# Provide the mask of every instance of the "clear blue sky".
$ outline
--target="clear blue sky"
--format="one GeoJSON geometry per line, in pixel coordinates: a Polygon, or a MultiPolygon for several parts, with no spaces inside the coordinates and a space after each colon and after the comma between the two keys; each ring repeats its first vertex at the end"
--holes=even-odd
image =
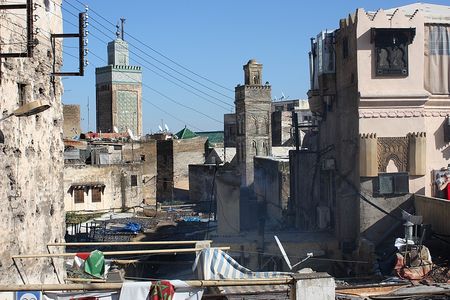
{"type": "MultiPolygon", "coordinates": [[[[106,64],[106,42],[115,38],[115,25],[121,16],[126,18],[125,38],[130,44],[131,64],[143,66],[143,128],[145,133],[157,131],[162,118],[174,133],[186,125],[194,130],[223,130],[223,114],[233,111],[234,86],[243,82],[243,66],[249,59],[254,58],[264,65],[263,82],[269,81],[272,86],[272,98],[279,98],[282,92],[291,98],[305,98],[309,83],[308,56],[310,38],[316,36],[321,30],[338,28],[339,20],[361,7],[367,10],[385,9],[412,3],[411,1],[392,0],[364,1],[344,0],[310,1],[288,0],[284,1],[252,0],[230,0],[222,1],[200,0],[129,1],[119,0],[63,0],[64,29],[65,33],[77,30],[71,23],[78,23],[73,13],[84,10],[80,2],[88,4],[90,8],[89,48],[92,53],[88,55],[90,63],[84,77],[63,77],[65,91],[63,98],[64,104],[81,104],[83,130],[95,130],[95,68],[106,64]],[[161,53],[177,63],[228,89],[223,89],[188,72],[131,38],[128,34],[161,53]],[[151,70],[155,71],[225,108],[218,107],[156,75],[151,70]],[[197,110],[202,114],[176,104],[151,89],[155,90],[176,101],[197,110]],[[154,57],[187,77],[181,75],[155,61],[154,57]],[[177,79],[192,85],[196,90],[186,86],[177,79]],[[154,67],[150,63],[175,77],[171,77],[154,67]],[[88,98],[90,103],[89,118],[87,108],[88,98]],[[196,80],[210,89],[188,79],[196,80]],[[100,14],[106,21],[93,12],[100,14]],[[198,90],[210,95],[201,94],[198,90]]],[[[64,56],[64,68],[69,71],[76,68],[76,61],[70,54],[77,55],[75,45],[68,41],[64,56]]],[[[449,0],[431,1],[431,3],[449,5],[449,0]]]]}

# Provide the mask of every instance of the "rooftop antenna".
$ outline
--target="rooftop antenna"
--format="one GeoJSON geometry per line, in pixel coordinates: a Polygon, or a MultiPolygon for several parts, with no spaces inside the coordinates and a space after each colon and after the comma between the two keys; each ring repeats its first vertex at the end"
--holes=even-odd
{"type": "Polygon", "coordinates": [[[121,39],[124,40],[124,24],[126,19],[122,17],[121,19],[120,17],[121,25],[121,39]]]}
{"type": "Polygon", "coordinates": [[[285,251],[285,250],[277,236],[275,235],[274,237],[281,252],[285,261],[287,264],[290,270],[291,270],[300,264],[312,257],[313,257],[313,253],[312,252],[308,253],[307,254],[306,258],[305,258],[299,262],[293,265],[291,265],[291,263],[285,251]]]}
{"type": "Polygon", "coordinates": [[[119,22],[117,22],[116,27],[116,38],[120,38],[120,31],[119,28],[120,30],[119,22]]]}
{"type": "Polygon", "coordinates": [[[168,124],[164,124],[164,127],[167,132],[169,132],[170,131],[168,126],[166,125],[168,124]]]}
{"type": "Polygon", "coordinates": [[[158,125],[158,127],[161,133],[162,131],[163,133],[163,127],[162,129],[161,125],[158,125]]]}

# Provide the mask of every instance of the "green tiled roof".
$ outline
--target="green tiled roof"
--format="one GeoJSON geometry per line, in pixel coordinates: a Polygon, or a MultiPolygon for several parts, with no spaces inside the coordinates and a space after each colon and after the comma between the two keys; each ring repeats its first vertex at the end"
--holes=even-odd
{"type": "Polygon", "coordinates": [[[204,132],[198,132],[194,133],[197,134],[199,136],[207,137],[210,145],[213,144],[223,143],[224,139],[224,132],[222,131],[208,131],[204,132]]]}
{"type": "Polygon", "coordinates": [[[185,126],[185,128],[184,128],[177,133],[175,134],[178,138],[179,139],[188,139],[193,138],[197,136],[199,136],[198,135],[189,129],[185,126]]]}

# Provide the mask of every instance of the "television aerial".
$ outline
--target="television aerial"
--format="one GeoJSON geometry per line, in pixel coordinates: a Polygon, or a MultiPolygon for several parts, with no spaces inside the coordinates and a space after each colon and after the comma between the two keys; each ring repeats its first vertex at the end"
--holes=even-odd
{"type": "Polygon", "coordinates": [[[287,264],[290,270],[291,270],[295,267],[312,257],[313,257],[313,253],[312,252],[308,253],[307,254],[306,258],[305,258],[299,262],[293,265],[291,265],[291,263],[285,251],[285,250],[277,236],[275,235],[274,237],[281,252],[285,261],[287,264]]]}
{"type": "Polygon", "coordinates": [[[165,129],[168,133],[170,131],[168,126],[166,125],[168,124],[164,124],[165,129]]]}
{"type": "Polygon", "coordinates": [[[162,132],[163,132],[163,130],[161,126],[162,125],[158,125],[159,131],[162,132]]]}

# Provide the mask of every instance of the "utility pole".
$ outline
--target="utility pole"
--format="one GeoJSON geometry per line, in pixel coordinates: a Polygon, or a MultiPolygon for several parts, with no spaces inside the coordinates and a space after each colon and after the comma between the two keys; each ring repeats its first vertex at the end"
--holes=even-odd
{"type": "Polygon", "coordinates": [[[90,100],[88,95],[87,102],[88,118],[88,125],[87,132],[89,132],[90,128],[90,100]]]}

